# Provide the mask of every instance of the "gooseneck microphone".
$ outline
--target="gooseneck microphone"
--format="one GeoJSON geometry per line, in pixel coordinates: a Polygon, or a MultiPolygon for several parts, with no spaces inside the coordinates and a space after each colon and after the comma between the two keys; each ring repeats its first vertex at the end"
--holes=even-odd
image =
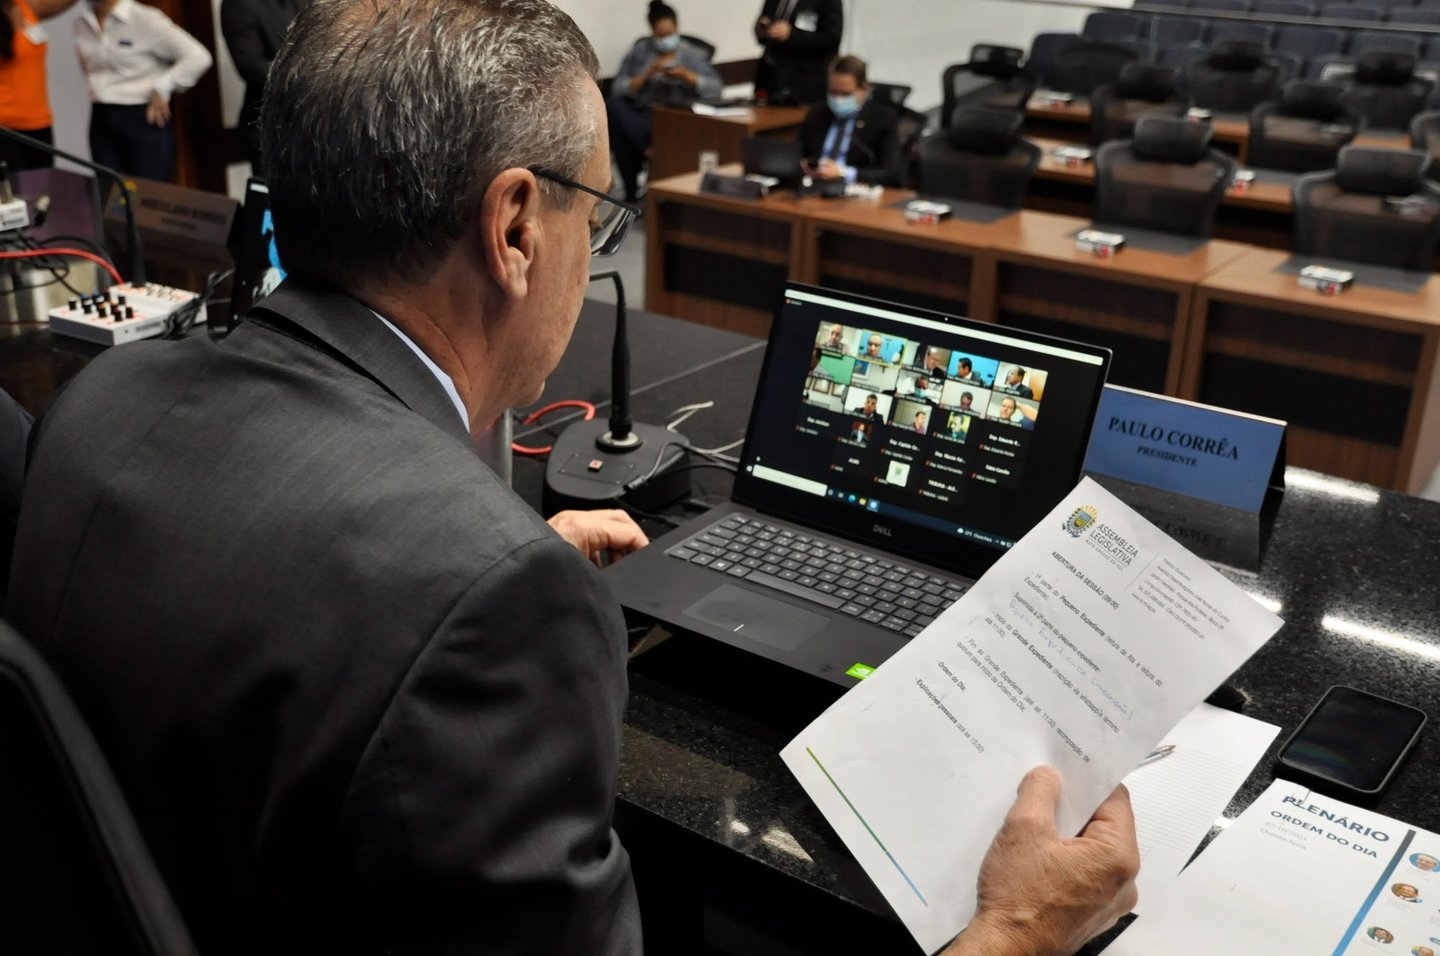
{"type": "Polygon", "coordinates": [[[0,136],[13,141],[85,167],[115,183],[120,191],[126,226],[128,251],[130,261],[127,278],[131,285],[141,287],[146,285],[143,250],[133,211],[134,194],[122,174],[114,169],[61,149],[0,124],[0,136]]]}
{"type": "Polygon", "coordinates": [[[568,508],[586,509],[630,505],[652,511],[689,493],[687,470],[679,467],[687,459],[689,443],[686,436],[658,425],[632,422],[630,414],[630,361],[625,298],[622,279],[616,269],[592,273],[591,280],[613,280],[617,294],[611,368],[611,413],[608,422],[596,420],[574,422],[557,436],[547,462],[541,509],[547,515],[568,508]]]}
{"type": "Polygon", "coordinates": [[[611,376],[612,380],[611,392],[612,410],[609,419],[610,430],[596,440],[600,447],[616,451],[635,449],[644,441],[633,429],[629,411],[630,395],[630,359],[628,346],[626,302],[622,278],[617,270],[611,269],[591,274],[590,281],[612,279],[616,293],[615,331],[612,346],[611,376]]]}

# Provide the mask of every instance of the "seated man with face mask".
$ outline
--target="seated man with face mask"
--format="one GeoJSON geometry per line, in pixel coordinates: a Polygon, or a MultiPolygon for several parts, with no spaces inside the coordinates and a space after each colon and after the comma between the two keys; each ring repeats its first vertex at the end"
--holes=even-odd
{"type": "Polygon", "coordinates": [[[652,0],[647,15],[652,35],[637,41],[627,55],[612,82],[607,111],[611,144],[624,188],[626,201],[635,202],[638,197],[638,180],[652,136],[651,106],[685,104],[701,97],[719,97],[724,85],[704,50],[679,36],[677,11],[660,0],[652,0]]]}
{"type": "Polygon", "coordinates": [[[900,162],[897,117],[890,107],[869,97],[866,63],[858,57],[847,55],[836,59],[829,68],[826,104],[813,107],[805,119],[801,132],[802,154],[813,164],[810,174],[822,180],[899,185],[900,162]]]}

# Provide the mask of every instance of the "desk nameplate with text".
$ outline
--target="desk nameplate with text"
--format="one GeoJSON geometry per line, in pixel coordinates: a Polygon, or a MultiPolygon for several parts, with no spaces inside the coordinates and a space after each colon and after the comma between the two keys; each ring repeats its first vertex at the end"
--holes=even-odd
{"type": "Polygon", "coordinates": [[[1285,459],[1285,422],[1107,384],[1104,388],[1083,470],[1247,511],[1259,513],[1268,487],[1283,487],[1285,459]]]}

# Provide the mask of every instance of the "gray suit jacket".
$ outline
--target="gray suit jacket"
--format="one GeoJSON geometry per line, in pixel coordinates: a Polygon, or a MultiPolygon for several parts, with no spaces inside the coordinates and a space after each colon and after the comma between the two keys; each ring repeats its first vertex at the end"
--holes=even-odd
{"type": "Polygon", "coordinates": [[[363,306],[338,292],[288,283],[224,342],[143,343],[112,349],[80,374],[42,421],[22,506],[9,601],[9,618],[51,658],[95,731],[203,953],[638,953],[640,932],[628,857],[611,829],[625,688],[625,633],[618,609],[598,573],[493,476],[474,454],[457,411],[420,361],[363,306]]]}

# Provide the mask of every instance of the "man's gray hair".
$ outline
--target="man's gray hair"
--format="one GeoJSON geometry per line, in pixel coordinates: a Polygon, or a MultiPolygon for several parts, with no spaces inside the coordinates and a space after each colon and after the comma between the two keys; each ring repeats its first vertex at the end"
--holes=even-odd
{"type": "MultiPolygon", "coordinates": [[[[477,213],[486,187],[506,168],[539,166],[576,180],[596,147],[597,119],[583,104],[583,84],[593,83],[599,67],[591,44],[568,16],[544,0],[317,0],[296,19],[268,75],[261,136],[280,258],[288,273],[351,285],[379,280],[422,281],[448,252],[477,213]]],[[[542,192],[552,201],[568,205],[574,192],[541,179],[542,192]]]]}

